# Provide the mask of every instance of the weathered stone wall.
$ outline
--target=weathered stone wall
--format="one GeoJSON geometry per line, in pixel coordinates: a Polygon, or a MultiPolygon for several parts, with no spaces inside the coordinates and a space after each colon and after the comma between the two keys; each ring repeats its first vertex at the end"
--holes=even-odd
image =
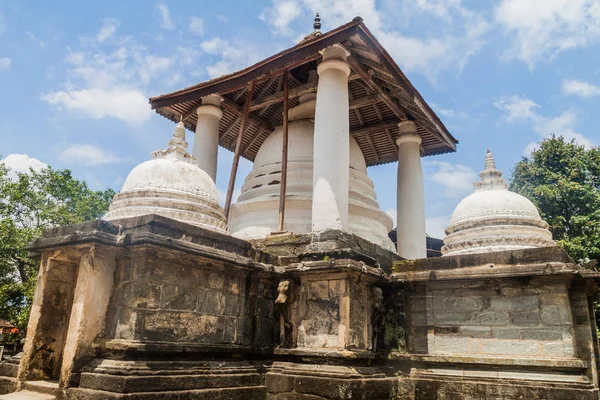
{"type": "Polygon", "coordinates": [[[26,362],[21,365],[19,372],[21,379],[58,379],[62,362],[62,355],[68,328],[73,299],[76,276],[76,265],[70,258],[59,252],[43,256],[41,265],[28,328],[28,337],[24,350],[26,362]]]}
{"type": "Polygon", "coordinates": [[[343,274],[336,274],[324,275],[320,274],[315,276],[303,276],[300,288],[300,293],[297,311],[297,319],[299,323],[297,334],[297,347],[316,348],[337,348],[370,349],[372,344],[371,309],[371,285],[363,282],[357,282],[343,274]]]}
{"type": "Polygon", "coordinates": [[[250,279],[247,271],[233,266],[189,256],[183,253],[145,246],[139,246],[118,262],[116,290],[111,301],[112,324],[107,338],[147,341],[190,342],[201,344],[251,344],[255,336],[264,338],[263,342],[272,340],[274,330],[272,288],[260,279],[250,279]]]}
{"type": "Polygon", "coordinates": [[[573,318],[571,310],[567,281],[562,278],[537,278],[533,279],[518,279],[434,282],[420,284],[418,290],[410,296],[410,329],[414,339],[410,342],[415,353],[481,355],[513,355],[523,357],[542,357],[547,358],[575,356],[573,332],[573,318]],[[423,335],[426,331],[426,341],[423,335]]]}

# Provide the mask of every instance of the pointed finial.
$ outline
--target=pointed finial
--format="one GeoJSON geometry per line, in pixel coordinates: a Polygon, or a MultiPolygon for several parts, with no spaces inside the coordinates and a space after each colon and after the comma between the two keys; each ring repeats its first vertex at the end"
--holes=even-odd
{"type": "Polygon", "coordinates": [[[177,125],[175,129],[172,137],[168,143],[168,147],[178,147],[186,151],[188,144],[185,140],[185,127],[182,118],[177,125]]]}
{"type": "Polygon", "coordinates": [[[320,31],[321,27],[321,20],[318,12],[317,11],[315,18],[314,17],[314,22],[313,26],[315,31],[320,31]]]}
{"type": "Polygon", "coordinates": [[[497,169],[496,166],[495,161],[491,152],[489,148],[487,150],[485,163],[484,170],[488,171],[497,169]]]}

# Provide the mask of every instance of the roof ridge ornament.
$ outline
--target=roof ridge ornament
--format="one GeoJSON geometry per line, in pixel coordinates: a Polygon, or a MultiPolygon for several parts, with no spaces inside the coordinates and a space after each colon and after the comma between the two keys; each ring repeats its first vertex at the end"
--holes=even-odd
{"type": "Polygon", "coordinates": [[[314,23],[313,25],[314,31],[320,31],[321,27],[321,19],[318,12],[317,12],[315,17],[314,19],[314,23]]]}
{"type": "Polygon", "coordinates": [[[481,181],[473,183],[476,191],[485,190],[507,190],[508,186],[506,182],[502,176],[502,172],[497,169],[495,161],[492,153],[488,147],[486,154],[486,157],[484,166],[484,170],[480,172],[481,181]]]}

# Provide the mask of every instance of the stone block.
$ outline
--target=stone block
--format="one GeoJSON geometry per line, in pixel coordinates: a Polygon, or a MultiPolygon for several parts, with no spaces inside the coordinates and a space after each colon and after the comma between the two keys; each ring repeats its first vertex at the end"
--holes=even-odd
{"type": "Polygon", "coordinates": [[[495,339],[487,340],[481,342],[481,351],[483,354],[494,355],[510,355],[533,356],[538,356],[542,354],[542,347],[541,343],[534,341],[504,340],[495,339]]]}
{"type": "Polygon", "coordinates": [[[458,354],[462,353],[464,354],[469,352],[468,338],[457,336],[438,336],[436,335],[434,339],[435,353],[449,353],[458,354]]]}
{"type": "Polygon", "coordinates": [[[563,340],[563,334],[566,333],[565,330],[558,327],[556,328],[545,328],[538,327],[534,328],[520,328],[520,338],[524,340],[539,340],[543,341],[550,340],[563,340]]]}
{"type": "Polygon", "coordinates": [[[472,319],[473,313],[471,312],[445,312],[443,313],[435,313],[433,319],[435,324],[446,325],[464,325],[472,319]]]}
{"type": "Polygon", "coordinates": [[[483,298],[479,297],[438,297],[433,299],[433,306],[437,313],[438,312],[451,311],[455,312],[470,311],[479,311],[483,309],[484,303],[483,298]]]}
{"type": "Polygon", "coordinates": [[[513,325],[520,326],[536,326],[540,324],[540,315],[539,311],[525,311],[521,312],[510,312],[510,320],[513,325]]]}
{"type": "Polygon", "coordinates": [[[541,313],[541,320],[544,325],[558,325],[571,324],[570,311],[564,307],[554,306],[548,306],[542,308],[541,313]]]}
{"type": "Polygon", "coordinates": [[[574,356],[574,349],[572,343],[564,341],[558,341],[556,342],[549,342],[543,343],[543,352],[544,356],[551,357],[570,357],[574,356]]]}
{"type": "Polygon", "coordinates": [[[419,312],[421,313],[411,313],[410,315],[410,319],[411,325],[416,326],[426,326],[427,324],[427,318],[425,313],[419,312]]]}
{"type": "Polygon", "coordinates": [[[492,337],[495,339],[520,339],[520,332],[519,328],[515,327],[496,327],[492,328],[492,337]]]}
{"type": "Polygon", "coordinates": [[[196,308],[200,312],[204,314],[219,315],[223,315],[225,308],[225,296],[222,292],[214,290],[204,290],[199,294],[198,299],[198,304],[196,308]]]}
{"type": "Polygon", "coordinates": [[[413,298],[411,299],[410,300],[410,311],[411,313],[420,312],[424,312],[426,309],[426,299],[424,298],[413,298]]]}
{"type": "Polygon", "coordinates": [[[138,280],[125,283],[120,289],[122,291],[121,300],[123,306],[134,308],[157,309],[160,307],[161,287],[156,285],[151,284],[146,281],[138,280]]]}
{"type": "Polygon", "coordinates": [[[294,382],[295,378],[293,376],[271,373],[266,374],[266,385],[268,393],[273,393],[273,394],[289,392],[293,391],[294,387],[294,382]]]}
{"type": "Polygon", "coordinates": [[[464,326],[459,328],[459,333],[461,336],[473,338],[492,338],[492,328],[488,327],[464,326]]]}
{"type": "Polygon", "coordinates": [[[499,311],[519,311],[538,310],[539,300],[537,296],[523,296],[509,297],[493,296],[490,300],[490,310],[499,311]]]}
{"type": "Polygon", "coordinates": [[[487,311],[473,314],[470,324],[486,326],[501,326],[508,325],[509,321],[509,316],[507,312],[502,312],[487,311]]]}
{"type": "Polygon", "coordinates": [[[224,285],[225,279],[225,277],[223,273],[218,272],[214,271],[210,271],[208,275],[208,287],[212,289],[222,289],[224,285]]]}
{"type": "Polygon", "coordinates": [[[195,291],[192,288],[184,286],[172,286],[168,285],[162,287],[160,305],[161,310],[162,309],[194,310],[196,308],[197,298],[195,291]]]}

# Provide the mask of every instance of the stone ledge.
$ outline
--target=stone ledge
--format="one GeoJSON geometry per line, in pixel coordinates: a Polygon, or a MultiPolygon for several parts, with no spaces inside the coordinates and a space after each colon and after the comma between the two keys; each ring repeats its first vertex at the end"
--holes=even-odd
{"type": "Polygon", "coordinates": [[[119,339],[97,339],[93,345],[94,349],[101,353],[120,353],[124,352],[131,353],[162,353],[183,354],[206,353],[225,355],[239,355],[244,353],[265,354],[273,354],[273,349],[269,347],[258,347],[237,345],[221,344],[209,345],[211,344],[205,344],[177,342],[163,342],[155,341],[151,342],[119,339]]]}
{"type": "Polygon", "coordinates": [[[142,216],[109,222],[100,220],[49,229],[28,248],[32,252],[41,252],[64,247],[95,243],[116,247],[123,247],[149,244],[173,249],[225,262],[236,264],[237,266],[261,270],[273,270],[270,266],[254,260],[261,260],[268,261],[270,256],[257,251],[246,241],[157,215],[142,216]]]}
{"type": "Polygon", "coordinates": [[[293,234],[268,237],[264,239],[251,240],[250,243],[259,251],[270,254],[277,258],[276,265],[281,266],[286,266],[293,263],[322,260],[326,257],[334,259],[344,259],[351,258],[358,261],[362,261],[374,267],[380,267],[387,271],[391,269],[393,262],[401,259],[398,255],[353,234],[337,230],[328,230],[323,232],[304,234],[293,234]]]}
{"type": "Polygon", "coordinates": [[[470,356],[436,355],[421,355],[398,353],[392,352],[387,358],[390,360],[419,362],[437,364],[453,364],[503,366],[528,367],[533,367],[550,368],[564,370],[585,370],[588,366],[587,362],[583,360],[572,358],[550,358],[546,359],[540,358],[524,358],[492,357],[480,356],[474,357],[470,356]]]}
{"type": "Polygon", "coordinates": [[[561,247],[547,247],[514,251],[492,252],[479,254],[448,256],[425,259],[400,261],[394,264],[394,271],[389,278],[394,282],[405,282],[494,278],[534,276],[564,275],[582,278],[595,279],[600,277],[599,273],[581,268],[574,263],[561,247]]]}

